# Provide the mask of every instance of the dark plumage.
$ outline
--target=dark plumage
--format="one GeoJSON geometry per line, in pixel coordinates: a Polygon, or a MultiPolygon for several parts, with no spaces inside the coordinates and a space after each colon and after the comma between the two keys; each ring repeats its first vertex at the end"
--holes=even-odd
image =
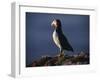
{"type": "Polygon", "coordinates": [[[60,49],[61,54],[64,50],[70,51],[73,51],[73,49],[71,45],[69,43],[67,39],[63,33],[62,28],[61,21],[58,19],[57,19],[53,21],[51,25],[54,27],[53,38],[53,39],[55,43],[60,49]]]}

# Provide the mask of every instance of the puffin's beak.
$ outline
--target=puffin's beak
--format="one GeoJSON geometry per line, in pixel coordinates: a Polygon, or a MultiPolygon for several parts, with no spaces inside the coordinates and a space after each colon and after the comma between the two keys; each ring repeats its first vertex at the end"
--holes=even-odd
{"type": "Polygon", "coordinates": [[[54,25],[55,24],[51,23],[51,26],[54,27],[54,25]]]}
{"type": "Polygon", "coordinates": [[[51,26],[54,26],[54,20],[51,24],[51,26]]]}
{"type": "Polygon", "coordinates": [[[52,21],[51,26],[53,26],[53,22],[52,21]]]}
{"type": "Polygon", "coordinates": [[[54,20],[51,24],[51,26],[56,27],[56,21],[54,20]]]}

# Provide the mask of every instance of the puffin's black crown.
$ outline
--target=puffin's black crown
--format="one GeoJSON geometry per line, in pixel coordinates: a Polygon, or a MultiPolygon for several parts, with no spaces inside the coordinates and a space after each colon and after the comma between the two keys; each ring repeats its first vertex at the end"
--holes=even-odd
{"type": "Polygon", "coordinates": [[[61,22],[58,18],[57,20],[56,18],[57,26],[60,26],[61,28],[61,22]]]}

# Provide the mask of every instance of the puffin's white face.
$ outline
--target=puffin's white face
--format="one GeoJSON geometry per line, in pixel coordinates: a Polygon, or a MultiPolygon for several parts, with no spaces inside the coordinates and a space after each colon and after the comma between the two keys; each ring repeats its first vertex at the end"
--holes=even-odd
{"type": "Polygon", "coordinates": [[[53,20],[52,24],[51,22],[51,26],[52,26],[56,28],[57,26],[57,21],[56,20],[53,20]]]}

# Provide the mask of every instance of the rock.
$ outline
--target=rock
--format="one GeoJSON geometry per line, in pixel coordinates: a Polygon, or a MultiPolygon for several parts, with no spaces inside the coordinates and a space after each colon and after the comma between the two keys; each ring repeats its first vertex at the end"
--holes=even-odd
{"type": "Polygon", "coordinates": [[[37,61],[33,61],[32,66],[33,67],[37,66],[37,61]]]}
{"type": "Polygon", "coordinates": [[[64,65],[78,65],[85,64],[89,64],[89,54],[85,53],[82,51],[77,55],[78,54],[74,55],[68,55],[60,54],[53,57],[47,56],[49,55],[42,56],[39,60],[33,61],[33,63],[29,65],[27,65],[27,67],[31,67],[42,66],[51,66],[64,65]]]}

